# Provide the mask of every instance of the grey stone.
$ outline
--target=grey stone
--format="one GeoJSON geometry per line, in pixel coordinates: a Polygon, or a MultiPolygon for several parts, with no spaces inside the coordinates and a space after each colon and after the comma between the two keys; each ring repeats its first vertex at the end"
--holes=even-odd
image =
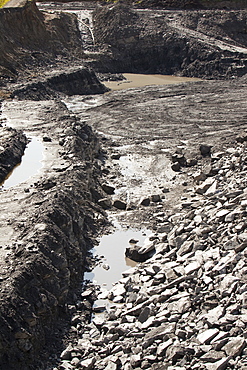
{"type": "Polygon", "coordinates": [[[202,356],[201,355],[200,360],[207,362],[215,362],[220,360],[224,357],[225,353],[221,351],[218,351],[212,350],[206,353],[202,356]]]}
{"type": "Polygon", "coordinates": [[[215,328],[211,329],[209,329],[205,331],[201,332],[203,333],[198,334],[197,338],[199,342],[203,344],[206,343],[210,343],[211,340],[219,333],[219,329],[215,328]]]}
{"type": "Polygon", "coordinates": [[[239,355],[245,347],[246,346],[246,342],[244,338],[240,337],[231,337],[233,338],[229,338],[229,340],[227,344],[221,349],[224,350],[228,356],[234,357],[239,355]]]}
{"type": "Polygon", "coordinates": [[[151,205],[150,204],[150,198],[148,197],[144,197],[146,198],[142,198],[140,201],[140,205],[147,206],[151,205]]]}
{"type": "Polygon", "coordinates": [[[115,187],[104,183],[103,185],[102,183],[102,188],[106,194],[110,195],[114,194],[115,190],[115,187]]]}
{"type": "Polygon", "coordinates": [[[191,241],[186,241],[182,244],[177,252],[178,255],[181,256],[182,256],[192,251],[194,244],[194,242],[190,240],[191,241]]]}
{"type": "Polygon", "coordinates": [[[110,199],[106,198],[103,198],[98,200],[98,204],[104,209],[108,209],[112,207],[112,203],[110,199]]]}
{"type": "Polygon", "coordinates": [[[201,194],[207,193],[205,192],[211,187],[214,182],[214,178],[210,178],[210,177],[206,179],[202,184],[198,185],[195,189],[196,193],[201,194]]]}
{"type": "Polygon", "coordinates": [[[201,144],[203,145],[200,145],[199,149],[201,153],[202,156],[210,156],[211,154],[211,148],[213,147],[205,144],[201,144]]]}
{"type": "Polygon", "coordinates": [[[80,361],[80,367],[85,370],[90,370],[94,368],[94,364],[96,363],[96,359],[93,357],[91,358],[80,361]]]}
{"type": "Polygon", "coordinates": [[[151,308],[148,306],[147,306],[143,308],[138,318],[138,320],[142,323],[144,323],[150,316],[152,312],[151,308]]]}
{"type": "Polygon", "coordinates": [[[231,357],[225,357],[220,360],[214,363],[205,363],[204,366],[205,366],[207,370],[222,370],[226,369],[227,366],[229,362],[230,358],[231,357]]]}
{"type": "Polygon", "coordinates": [[[162,201],[160,195],[158,194],[155,194],[151,195],[151,198],[152,202],[161,202],[162,201]]]}
{"type": "Polygon", "coordinates": [[[166,357],[167,359],[175,362],[176,361],[180,358],[184,356],[185,352],[184,348],[180,345],[178,344],[174,344],[170,346],[169,346],[166,351],[166,357]]]}
{"type": "Polygon", "coordinates": [[[160,343],[157,349],[157,356],[163,356],[165,353],[167,349],[171,344],[172,346],[173,340],[171,338],[166,341],[161,343],[160,343]]]}
{"type": "Polygon", "coordinates": [[[72,345],[70,343],[67,348],[61,353],[60,358],[63,360],[70,360],[71,358],[71,353],[73,349],[72,345]]]}
{"type": "Polygon", "coordinates": [[[117,199],[117,200],[114,201],[113,204],[114,207],[121,210],[126,210],[127,206],[126,202],[117,199]]]}
{"type": "Polygon", "coordinates": [[[180,171],[181,167],[180,163],[178,162],[176,162],[171,165],[171,169],[176,172],[180,171]]]}

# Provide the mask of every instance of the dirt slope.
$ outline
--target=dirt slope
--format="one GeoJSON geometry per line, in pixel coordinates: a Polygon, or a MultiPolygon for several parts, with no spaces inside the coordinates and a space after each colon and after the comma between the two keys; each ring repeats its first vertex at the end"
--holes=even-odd
{"type": "Polygon", "coordinates": [[[0,46],[1,50],[0,61],[0,78],[8,77],[12,79],[17,77],[18,73],[28,73],[27,69],[33,68],[44,67],[51,64],[56,59],[73,60],[74,58],[82,55],[81,41],[79,32],[76,21],[76,17],[70,14],[45,14],[40,12],[34,1],[28,1],[24,6],[16,8],[4,8],[0,10],[0,46]]]}
{"type": "Polygon", "coordinates": [[[247,10],[235,11],[218,11],[214,10],[200,11],[187,11],[145,10],[134,10],[121,3],[114,6],[103,6],[96,9],[94,15],[94,34],[96,43],[109,54],[109,65],[117,72],[127,72],[174,74],[206,78],[230,78],[234,76],[243,76],[247,71],[247,50],[246,46],[247,40],[246,28],[247,10]]]}

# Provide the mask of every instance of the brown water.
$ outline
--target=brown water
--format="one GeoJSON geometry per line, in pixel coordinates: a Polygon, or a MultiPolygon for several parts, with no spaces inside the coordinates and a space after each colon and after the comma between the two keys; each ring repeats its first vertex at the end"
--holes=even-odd
{"type": "Polygon", "coordinates": [[[120,90],[130,88],[142,87],[150,85],[156,85],[173,84],[185,82],[196,81],[200,81],[200,79],[198,78],[194,78],[182,77],[167,75],[154,75],[138,74],[127,73],[122,75],[126,78],[126,80],[118,81],[108,81],[104,82],[105,86],[106,86],[112,90],[120,90]]]}

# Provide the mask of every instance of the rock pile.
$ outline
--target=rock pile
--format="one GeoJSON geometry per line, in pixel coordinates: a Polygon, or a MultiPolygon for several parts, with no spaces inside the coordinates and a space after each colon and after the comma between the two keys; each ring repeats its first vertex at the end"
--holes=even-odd
{"type": "Polygon", "coordinates": [[[113,370],[122,369],[126,370],[137,369],[204,369],[208,370],[235,369],[247,369],[246,339],[247,335],[247,289],[246,276],[247,232],[246,227],[247,195],[246,182],[247,166],[246,143],[243,141],[232,148],[228,148],[225,152],[212,153],[211,162],[211,176],[191,189],[191,201],[181,203],[181,212],[168,216],[163,216],[169,226],[168,233],[158,233],[151,238],[155,246],[156,252],[150,259],[125,272],[122,279],[109,291],[101,292],[97,298],[110,300],[113,304],[108,308],[102,306],[103,314],[95,313],[90,325],[77,326],[78,337],[76,341],[70,344],[62,354],[59,369],[102,369],[113,370]]]}

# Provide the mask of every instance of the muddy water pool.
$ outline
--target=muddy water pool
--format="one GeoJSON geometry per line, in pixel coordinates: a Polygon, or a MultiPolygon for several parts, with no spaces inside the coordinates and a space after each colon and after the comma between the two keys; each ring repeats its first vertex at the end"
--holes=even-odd
{"type": "Polygon", "coordinates": [[[6,189],[17,185],[25,181],[29,178],[36,174],[42,167],[43,151],[44,150],[43,145],[39,139],[35,137],[31,137],[29,143],[26,148],[23,156],[21,161],[9,174],[2,184],[0,184],[2,189],[6,189]]]}
{"type": "Polygon", "coordinates": [[[177,76],[165,75],[150,75],[140,74],[124,73],[125,80],[119,81],[110,81],[104,82],[105,86],[106,86],[112,90],[121,90],[125,89],[132,88],[142,87],[150,85],[156,85],[173,84],[194,81],[200,81],[200,79],[196,78],[181,77],[177,76]]]}
{"type": "Polygon", "coordinates": [[[123,228],[118,224],[115,223],[116,228],[114,232],[108,235],[104,235],[101,239],[99,244],[93,251],[93,253],[98,255],[98,256],[102,257],[100,263],[90,272],[85,274],[85,279],[92,281],[96,284],[100,285],[103,289],[111,289],[113,283],[117,281],[122,278],[122,272],[126,270],[131,267],[134,267],[137,263],[125,257],[125,250],[129,245],[129,241],[132,239],[138,240],[138,245],[143,245],[146,238],[150,236],[152,232],[149,230],[144,229],[140,231],[140,230],[129,228],[123,228]]]}

